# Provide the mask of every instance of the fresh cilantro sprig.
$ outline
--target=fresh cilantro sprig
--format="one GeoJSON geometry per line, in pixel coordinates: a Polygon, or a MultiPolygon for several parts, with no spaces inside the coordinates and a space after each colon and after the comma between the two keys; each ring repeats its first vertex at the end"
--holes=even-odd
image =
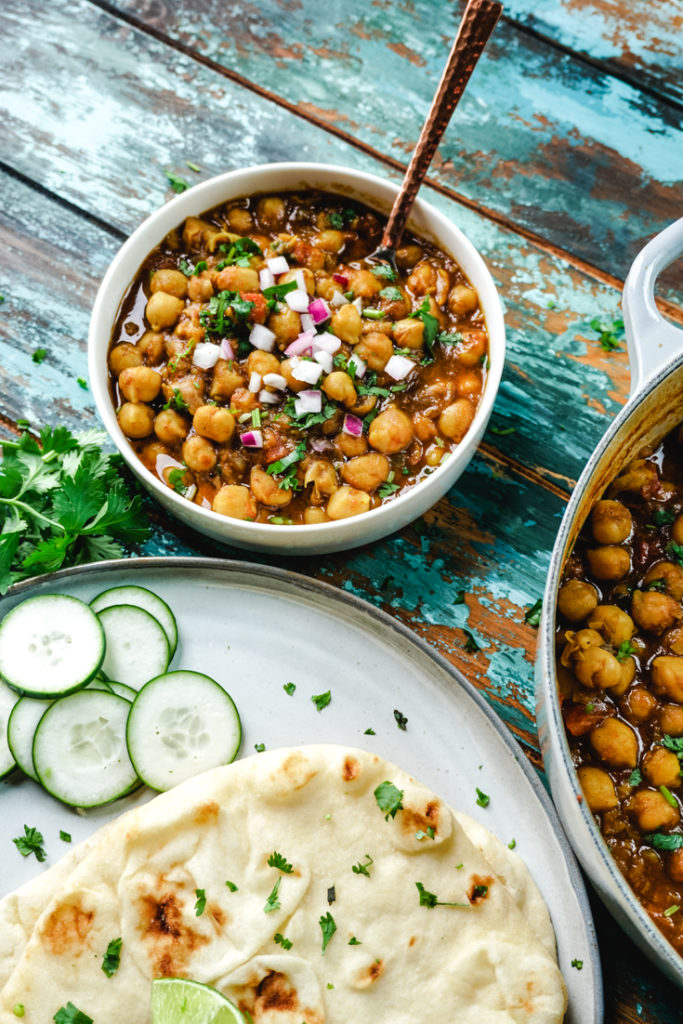
{"type": "Polygon", "coordinates": [[[173,192],[178,194],[182,193],[191,187],[189,183],[184,179],[180,177],[170,170],[166,170],[165,175],[173,192]]]}
{"type": "Polygon", "coordinates": [[[370,267],[370,270],[373,275],[379,278],[392,282],[397,280],[398,274],[389,263],[380,263],[370,267]]]}
{"type": "Polygon", "coordinates": [[[94,431],[75,437],[64,427],[41,429],[39,441],[25,431],[17,440],[0,440],[3,457],[0,463],[0,593],[4,593],[10,585],[24,578],[87,562],[122,557],[125,545],[137,544],[147,539],[150,527],[142,510],[142,499],[131,492],[131,487],[121,472],[121,457],[103,452],[100,446],[106,439],[106,434],[94,431]]]}
{"type": "Polygon", "coordinates": [[[262,250],[254,240],[248,237],[242,237],[237,239],[229,245],[221,245],[220,250],[225,253],[225,257],[217,264],[216,269],[221,270],[228,266],[251,267],[251,256],[263,256],[262,250]]]}
{"type": "Polygon", "coordinates": [[[320,917],[319,924],[322,931],[322,954],[324,955],[327,945],[336,931],[336,924],[332,916],[328,911],[326,915],[320,917]]]}
{"type": "Polygon", "coordinates": [[[278,896],[279,888],[282,880],[282,876],[280,876],[275,883],[272,890],[267,899],[263,909],[265,913],[270,913],[276,910],[280,909],[281,905],[278,896]]]}
{"type": "Polygon", "coordinates": [[[664,834],[662,833],[643,834],[643,840],[654,848],[667,851],[671,851],[683,848],[683,836],[679,833],[664,834]]]}
{"type": "Polygon", "coordinates": [[[278,483],[278,487],[285,489],[291,489],[295,490],[300,489],[300,485],[296,475],[296,471],[297,463],[301,461],[305,456],[306,452],[306,444],[303,440],[289,454],[278,460],[270,464],[266,469],[266,473],[270,476],[284,474],[283,478],[278,483]]]}
{"type": "Polygon", "coordinates": [[[68,1001],[65,1007],[61,1007],[53,1017],[55,1024],[93,1024],[93,1019],[75,1006],[72,1002],[68,1001]]]}
{"type": "Polygon", "coordinates": [[[423,338],[424,343],[430,355],[433,355],[433,345],[439,331],[439,321],[430,311],[430,304],[429,299],[425,299],[419,308],[410,313],[408,317],[420,319],[424,325],[423,338]]]}
{"type": "Polygon", "coordinates": [[[429,908],[433,908],[437,906],[469,907],[469,904],[456,902],[447,902],[438,900],[437,895],[425,889],[424,885],[420,882],[415,882],[419,895],[419,905],[429,908]]]}
{"type": "Polygon", "coordinates": [[[316,695],[311,696],[311,700],[315,705],[318,712],[320,712],[330,704],[332,699],[330,690],[326,691],[326,692],[316,695]]]}
{"type": "Polygon", "coordinates": [[[601,321],[597,316],[590,321],[591,329],[598,333],[600,344],[603,350],[608,351],[617,350],[621,348],[620,341],[624,334],[624,323],[623,319],[615,319],[611,321],[601,321]]]}
{"type": "Polygon", "coordinates": [[[368,854],[366,853],[364,862],[359,861],[358,863],[352,866],[353,873],[364,875],[369,878],[370,876],[369,868],[374,862],[373,858],[368,854]]]}
{"type": "Polygon", "coordinates": [[[397,812],[403,808],[402,800],[404,793],[389,781],[385,781],[378,786],[374,791],[374,795],[379,808],[385,815],[385,820],[388,821],[389,817],[395,818],[397,812]]]}
{"type": "Polygon", "coordinates": [[[293,872],[293,865],[287,861],[285,857],[276,851],[269,856],[267,861],[268,865],[277,869],[284,873],[289,874],[293,872]]]}
{"type": "Polygon", "coordinates": [[[12,840],[23,857],[28,857],[32,852],[36,857],[37,861],[44,862],[46,858],[46,852],[43,845],[44,841],[43,835],[34,827],[30,827],[24,824],[24,835],[17,837],[12,840]]]}
{"type": "Polygon", "coordinates": [[[101,968],[107,977],[111,978],[117,971],[120,965],[120,958],[122,943],[122,938],[120,937],[110,941],[108,945],[102,961],[101,968]]]}
{"type": "Polygon", "coordinates": [[[195,889],[196,900],[194,909],[197,917],[201,916],[205,911],[207,899],[205,889],[201,889],[195,889]]]}

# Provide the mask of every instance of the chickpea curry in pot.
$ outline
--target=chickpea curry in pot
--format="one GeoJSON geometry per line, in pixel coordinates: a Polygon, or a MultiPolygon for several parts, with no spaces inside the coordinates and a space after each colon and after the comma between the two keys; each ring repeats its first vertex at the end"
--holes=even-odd
{"type": "Polygon", "coordinates": [[[660,446],[627,466],[611,485],[603,499],[597,502],[565,567],[557,604],[557,665],[562,711],[572,754],[584,796],[621,871],[650,916],[679,953],[683,954],[683,603],[683,425],[667,437],[660,446]]]}
{"type": "Polygon", "coordinates": [[[232,518],[278,524],[311,524],[350,517],[377,507],[419,483],[447,458],[468,431],[484,388],[488,366],[488,338],[478,296],[452,258],[429,242],[407,235],[397,253],[397,269],[371,257],[383,234],[384,218],[358,202],[317,190],[237,199],[179,225],[146,259],[121,305],[108,357],[112,394],[120,427],[147,468],[185,498],[232,518]]]}

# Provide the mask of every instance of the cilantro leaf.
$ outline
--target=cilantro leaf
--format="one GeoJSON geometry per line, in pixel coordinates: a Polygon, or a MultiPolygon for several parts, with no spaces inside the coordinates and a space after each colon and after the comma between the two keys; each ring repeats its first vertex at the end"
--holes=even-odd
{"type": "Polygon", "coordinates": [[[196,900],[194,909],[197,917],[201,916],[204,912],[207,900],[205,889],[201,889],[195,889],[196,900]]]}
{"type": "Polygon", "coordinates": [[[367,878],[371,877],[368,869],[374,862],[372,857],[366,853],[364,862],[359,862],[352,866],[353,873],[365,875],[367,878]]]}
{"type": "Polygon", "coordinates": [[[349,940],[347,944],[350,945],[358,945],[362,944],[360,940],[359,940],[354,936],[352,936],[350,940],[349,940]]]}
{"type": "Polygon", "coordinates": [[[71,834],[63,830],[59,830],[59,836],[61,840],[67,843],[72,843],[72,838],[71,834]]]}
{"type": "Polygon", "coordinates": [[[389,817],[395,818],[397,812],[403,808],[402,800],[403,796],[403,791],[394,786],[390,781],[385,781],[378,786],[374,791],[374,795],[379,808],[385,815],[385,820],[388,821],[389,817]]]}
{"type": "Polygon", "coordinates": [[[466,907],[468,904],[453,902],[445,902],[439,901],[437,895],[425,889],[424,885],[420,882],[415,882],[419,895],[419,905],[427,907],[431,909],[437,906],[445,906],[466,907]]]}
{"type": "Polygon", "coordinates": [[[660,833],[652,833],[643,836],[643,840],[656,849],[670,851],[683,848],[683,836],[679,833],[666,834],[660,833]]]}
{"type": "Polygon", "coordinates": [[[438,335],[438,340],[442,345],[449,346],[454,346],[460,344],[464,341],[464,336],[456,330],[457,331],[441,331],[438,335]]]}
{"type": "Polygon", "coordinates": [[[46,858],[46,853],[43,845],[44,841],[43,835],[34,827],[30,827],[24,824],[24,835],[17,837],[12,840],[15,845],[22,856],[26,857],[33,853],[36,857],[37,861],[44,862],[46,858]]]}
{"type": "Polygon", "coordinates": [[[289,696],[293,695],[296,689],[296,684],[292,682],[288,682],[283,685],[284,690],[289,696]]]}
{"type": "Polygon", "coordinates": [[[324,955],[326,948],[330,941],[336,930],[336,924],[332,916],[328,911],[326,915],[320,917],[319,923],[322,931],[322,954],[324,955]]]}
{"type": "Polygon", "coordinates": [[[400,289],[394,286],[390,286],[382,289],[379,294],[382,299],[392,302],[402,301],[404,297],[400,289]]]}
{"type": "Polygon", "coordinates": [[[33,352],[32,357],[32,361],[37,364],[41,364],[45,359],[48,353],[48,350],[44,348],[38,348],[33,352]]]}
{"type": "Polygon", "coordinates": [[[616,657],[619,662],[623,662],[635,653],[636,653],[637,648],[630,643],[627,639],[620,644],[616,652],[616,657]]]}
{"type": "Polygon", "coordinates": [[[107,977],[112,977],[118,970],[120,963],[120,955],[122,943],[122,938],[112,939],[108,944],[107,949],[104,955],[101,967],[107,977]]]}
{"type": "Polygon", "coordinates": [[[675,542],[670,542],[666,547],[666,551],[676,563],[683,566],[683,545],[676,544],[675,542]]]}
{"type": "Polygon", "coordinates": [[[278,931],[273,938],[274,942],[282,946],[285,950],[289,950],[292,948],[293,942],[285,937],[280,933],[278,931]]]}
{"type": "Polygon", "coordinates": [[[234,882],[227,880],[225,883],[226,887],[228,887],[229,891],[233,893],[237,891],[238,891],[238,887],[234,882]]]}
{"type": "Polygon", "coordinates": [[[278,891],[282,880],[282,876],[279,876],[273,888],[266,901],[264,908],[264,913],[270,913],[281,908],[280,902],[278,898],[278,891]]]}
{"type": "Polygon", "coordinates": [[[650,518],[656,527],[660,527],[671,524],[677,516],[673,509],[666,507],[654,509],[655,510],[650,518]]]}
{"type": "Polygon", "coordinates": [[[371,273],[377,277],[385,279],[391,282],[396,281],[398,277],[397,273],[389,263],[381,263],[370,267],[371,273]]]}
{"type": "Polygon", "coordinates": [[[267,861],[268,865],[288,874],[293,872],[293,865],[286,860],[287,859],[278,852],[274,852],[269,857],[267,861]]]}
{"type": "Polygon", "coordinates": [[[173,191],[178,194],[182,193],[191,187],[189,183],[171,171],[165,171],[165,175],[173,191]]]}
{"type": "Polygon", "coordinates": [[[65,1007],[61,1007],[53,1017],[55,1024],[93,1024],[92,1018],[82,1011],[77,1008],[74,1004],[69,1001],[65,1007]]]}
{"type": "Polygon", "coordinates": [[[636,768],[630,774],[628,780],[628,784],[631,786],[635,786],[639,785],[642,781],[642,774],[640,770],[636,768]]]}
{"type": "Polygon", "coordinates": [[[540,597],[530,608],[525,611],[524,620],[525,622],[533,627],[538,627],[540,620],[542,609],[542,600],[540,597]]]}
{"type": "Polygon", "coordinates": [[[624,334],[624,323],[623,319],[615,319],[611,322],[607,321],[601,321],[597,316],[590,321],[590,327],[598,334],[601,347],[606,351],[612,351],[621,348],[620,341],[624,334]]]}
{"type": "Polygon", "coordinates": [[[425,299],[419,308],[409,314],[409,318],[416,318],[421,319],[424,326],[423,339],[424,343],[430,354],[433,354],[433,345],[439,331],[439,321],[430,311],[430,304],[429,299],[425,299]]]}
{"type": "Polygon", "coordinates": [[[408,720],[406,716],[401,713],[398,709],[394,709],[393,713],[398,727],[401,731],[406,731],[407,727],[408,720]]]}
{"type": "Polygon", "coordinates": [[[482,807],[487,807],[490,802],[490,797],[482,791],[477,787],[476,789],[477,797],[476,804],[482,807]]]}
{"type": "Polygon", "coordinates": [[[320,712],[331,703],[331,691],[329,690],[324,693],[312,696],[311,700],[316,706],[317,711],[320,712]]]}

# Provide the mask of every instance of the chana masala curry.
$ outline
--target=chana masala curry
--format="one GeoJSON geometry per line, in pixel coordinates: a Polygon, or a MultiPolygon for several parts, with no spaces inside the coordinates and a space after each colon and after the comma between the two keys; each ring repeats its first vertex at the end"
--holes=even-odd
{"type": "Polygon", "coordinates": [[[557,657],[561,704],[568,738],[584,796],[619,867],[649,915],[679,953],[683,954],[683,840],[681,767],[683,759],[683,425],[652,450],[623,469],[602,500],[597,502],[566,565],[558,598],[557,657]]]}
{"type": "Polygon", "coordinates": [[[383,504],[420,482],[446,459],[468,431],[484,388],[488,366],[488,339],[478,296],[452,258],[423,239],[406,236],[397,253],[396,268],[371,256],[379,245],[385,221],[360,203],[317,190],[238,199],[182,223],[148,256],[121,305],[108,356],[112,393],[120,426],[141,460],[160,480],[190,501],[233,518],[279,524],[310,524],[351,517],[383,504]]]}

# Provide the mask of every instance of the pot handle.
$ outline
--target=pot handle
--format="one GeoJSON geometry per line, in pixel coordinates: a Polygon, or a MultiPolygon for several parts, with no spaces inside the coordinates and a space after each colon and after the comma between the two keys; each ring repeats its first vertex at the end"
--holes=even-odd
{"type": "Polygon", "coordinates": [[[683,351],[683,329],[675,326],[663,317],[656,306],[654,290],[657,278],[664,269],[683,253],[683,218],[680,218],[653,238],[638,255],[632,265],[624,285],[622,304],[631,373],[631,394],[636,393],[647,379],[662,368],[675,356],[683,351]]]}

